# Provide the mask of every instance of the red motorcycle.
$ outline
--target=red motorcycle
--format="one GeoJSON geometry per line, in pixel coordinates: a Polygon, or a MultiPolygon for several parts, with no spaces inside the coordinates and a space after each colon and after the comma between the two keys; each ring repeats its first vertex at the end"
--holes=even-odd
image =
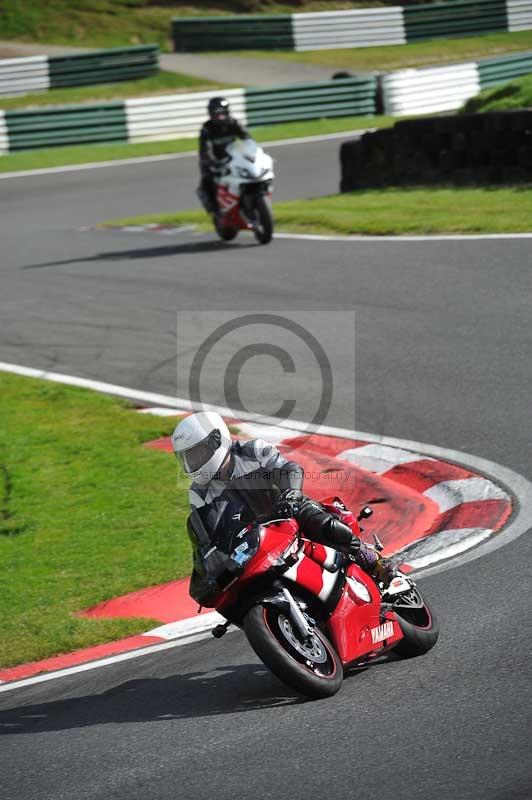
{"type": "MultiPolygon", "coordinates": [[[[403,657],[411,657],[425,653],[435,645],[438,637],[438,624],[434,614],[412,579],[399,573],[384,590],[346,554],[304,538],[294,518],[265,520],[246,527],[233,537],[229,557],[218,580],[219,591],[212,604],[228,621],[214,629],[213,635],[219,639],[232,623],[242,628],[257,655],[281,681],[309,698],[320,698],[332,695],[340,689],[345,668],[368,661],[391,650],[403,657]]],[[[336,496],[322,501],[322,505],[349,525],[356,535],[360,535],[359,521],[373,514],[368,505],[355,517],[336,496]]],[[[376,550],[383,548],[375,536],[376,550]]]]}

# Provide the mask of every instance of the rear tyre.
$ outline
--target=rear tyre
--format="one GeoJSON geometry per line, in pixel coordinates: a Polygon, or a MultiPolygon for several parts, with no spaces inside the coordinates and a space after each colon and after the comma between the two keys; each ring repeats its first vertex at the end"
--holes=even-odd
{"type": "Polygon", "coordinates": [[[290,621],[278,607],[270,605],[255,605],[244,618],[244,631],[254,651],[264,663],[282,682],[311,699],[325,698],[334,694],[339,690],[343,680],[343,670],[341,662],[334,648],[327,638],[318,628],[314,629],[311,639],[308,643],[301,642],[296,635],[290,621]]]}
{"type": "Polygon", "coordinates": [[[216,232],[220,238],[224,241],[230,241],[236,238],[238,233],[238,229],[234,227],[225,226],[221,225],[219,219],[215,217],[214,225],[216,232]]]}
{"type": "Polygon", "coordinates": [[[409,593],[408,604],[399,607],[395,604],[393,607],[404,638],[395,646],[394,651],[403,658],[409,658],[424,654],[434,647],[439,637],[439,623],[434,613],[428,603],[421,595],[416,586],[409,593]]]}
{"type": "Polygon", "coordinates": [[[264,195],[260,195],[257,199],[255,209],[257,221],[254,227],[254,235],[258,242],[265,245],[271,241],[273,234],[273,217],[271,203],[268,197],[264,195]]]}

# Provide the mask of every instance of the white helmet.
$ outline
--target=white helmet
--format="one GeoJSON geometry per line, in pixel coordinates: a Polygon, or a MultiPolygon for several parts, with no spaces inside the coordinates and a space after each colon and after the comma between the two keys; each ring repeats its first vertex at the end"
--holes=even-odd
{"type": "Polygon", "coordinates": [[[182,420],[175,429],[172,436],[172,444],[174,452],[180,461],[186,474],[198,484],[207,484],[220,469],[231,447],[231,437],[228,427],[220,415],[215,412],[200,412],[191,415],[182,420]]]}

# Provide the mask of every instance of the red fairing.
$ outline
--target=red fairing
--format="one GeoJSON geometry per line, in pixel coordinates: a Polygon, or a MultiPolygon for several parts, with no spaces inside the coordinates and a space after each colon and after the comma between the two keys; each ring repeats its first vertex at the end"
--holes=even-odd
{"type": "MultiPolygon", "coordinates": [[[[305,556],[299,562],[294,569],[296,573],[294,577],[296,583],[302,586],[313,594],[319,597],[324,585],[324,570],[322,566],[310,558],[305,556]]],[[[287,577],[292,578],[288,573],[287,577]]]]}
{"type": "Polygon", "coordinates": [[[346,523],[351,529],[354,535],[360,536],[361,530],[356,516],[353,512],[346,508],[341,499],[337,497],[329,497],[322,501],[322,505],[330,512],[338,516],[342,522],[346,523]]]}
{"type": "Polygon", "coordinates": [[[217,197],[218,205],[223,214],[223,226],[236,228],[240,230],[250,229],[250,226],[242,216],[240,212],[240,197],[230,192],[226,186],[218,185],[217,197]]]}
{"type": "Polygon", "coordinates": [[[397,642],[402,638],[402,632],[393,614],[388,615],[384,621],[380,620],[380,594],[376,585],[366,573],[353,563],[348,570],[343,594],[330,619],[328,627],[335,647],[344,665],[374,651],[376,652],[397,642]]]}
{"type": "Polygon", "coordinates": [[[229,587],[220,597],[215,607],[219,612],[235,603],[245,587],[251,583],[259,576],[266,572],[274,564],[297,534],[298,528],[297,522],[293,519],[286,519],[260,527],[260,545],[259,550],[236,583],[229,587]]]}
{"type": "MultiPolygon", "coordinates": [[[[240,196],[233,194],[225,185],[219,185],[217,191],[217,196],[218,206],[222,213],[222,220],[223,227],[230,228],[235,228],[239,230],[250,230],[252,227],[241,214],[240,209],[240,196]]],[[[271,199],[272,195],[271,191],[266,194],[271,199]]]]}

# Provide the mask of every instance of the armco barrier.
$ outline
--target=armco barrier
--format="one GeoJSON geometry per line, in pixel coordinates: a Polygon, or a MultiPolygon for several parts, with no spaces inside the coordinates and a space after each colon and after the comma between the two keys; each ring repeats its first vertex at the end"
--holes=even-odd
{"type": "Polygon", "coordinates": [[[473,36],[492,31],[507,31],[506,0],[453,0],[449,2],[431,3],[403,8],[407,42],[430,38],[462,36],[467,35],[473,36]]]}
{"type": "Polygon", "coordinates": [[[249,125],[254,126],[289,121],[369,114],[376,114],[376,94],[377,80],[374,75],[361,78],[350,78],[305,84],[282,85],[268,89],[249,89],[245,92],[247,120],[249,125]]]}
{"type": "Polygon", "coordinates": [[[532,29],[532,0],[507,0],[507,15],[508,31],[514,31],[532,29]]]}
{"type": "Polygon", "coordinates": [[[363,188],[377,188],[382,186],[468,184],[506,184],[532,181],[532,110],[517,110],[465,115],[435,117],[397,122],[393,128],[363,135],[360,140],[343,143],[341,147],[341,192],[363,188]]]}
{"type": "Polygon", "coordinates": [[[480,87],[483,89],[497,84],[506,81],[532,73],[532,51],[520,52],[503,57],[484,59],[477,63],[479,75],[480,87]]]}
{"type": "Polygon", "coordinates": [[[479,75],[476,62],[457,65],[433,68],[402,70],[383,76],[382,82],[384,113],[395,116],[442,112],[459,108],[470,98],[478,94],[480,87],[479,75]]]}
{"type": "Polygon", "coordinates": [[[159,51],[157,45],[138,46],[138,47],[103,50],[80,54],[61,56],[38,56],[23,58],[0,60],[0,96],[14,96],[56,88],[112,82],[147,77],[157,73],[159,69],[159,51]]]}
{"type": "Polygon", "coordinates": [[[79,55],[72,55],[53,57],[49,58],[50,80],[50,88],[55,88],[113,81],[129,80],[149,76],[157,73],[159,68],[158,59],[159,51],[157,45],[146,45],[132,48],[103,50],[79,55]]]}
{"type": "MultiPolygon", "coordinates": [[[[219,90],[208,92],[168,95],[126,100],[125,107],[127,126],[127,134],[129,142],[138,142],[160,140],[170,140],[178,138],[197,135],[206,117],[206,108],[209,98],[220,94],[219,90]]],[[[232,89],[224,91],[224,96],[230,100],[232,112],[242,123],[246,125],[245,93],[243,89],[232,89]]]]}
{"type": "Polygon", "coordinates": [[[403,44],[427,38],[471,36],[489,32],[532,29],[532,0],[446,0],[442,2],[330,12],[302,13],[287,15],[249,15],[185,18],[175,18],[171,24],[175,50],[183,52],[255,49],[304,51],[308,50],[379,46],[391,44],[403,44]]]}
{"type": "Polygon", "coordinates": [[[33,111],[5,111],[5,121],[9,142],[9,152],[32,148],[110,141],[127,141],[127,129],[124,105],[122,101],[99,105],[69,106],[33,111]]]}
{"type": "Polygon", "coordinates": [[[524,75],[532,72],[532,50],[495,58],[484,59],[478,62],[429,68],[402,70],[385,75],[381,79],[384,113],[395,116],[434,113],[459,109],[469,99],[475,96],[480,90],[524,75]]]}
{"type": "Polygon", "coordinates": [[[176,18],[172,20],[172,33],[175,51],[186,52],[217,50],[259,49],[274,50],[294,50],[292,26],[292,15],[284,15],[251,15],[187,18],[176,18]]]}
{"type": "Polygon", "coordinates": [[[346,11],[293,14],[292,20],[293,38],[296,52],[317,49],[333,49],[355,47],[367,47],[378,45],[404,44],[406,42],[402,8],[398,6],[389,8],[365,9],[346,11]]]}
{"type": "Polygon", "coordinates": [[[4,111],[0,110],[0,155],[1,155],[9,151],[9,142],[7,128],[5,120],[5,115],[4,111]]]}
{"type": "MultiPolygon", "coordinates": [[[[174,139],[197,135],[206,117],[206,108],[209,98],[219,94],[219,90],[208,92],[156,96],[92,105],[77,105],[38,110],[9,111],[5,113],[9,151],[58,145],[104,141],[122,141],[137,142],[174,139]]],[[[376,113],[376,76],[360,77],[313,83],[304,83],[257,90],[231,89],[224,92],[230,101],[233,113],[243,124],[258,125],[286,121],[368,114],[376,113]]]]}
{"type": "Polygon", "coordinates": [[[4,59],[0,60],[0,97],[16,96],[46,90],[50,87],[50,80],[47,56],[34,56],[26,58],[4,59]]]}

